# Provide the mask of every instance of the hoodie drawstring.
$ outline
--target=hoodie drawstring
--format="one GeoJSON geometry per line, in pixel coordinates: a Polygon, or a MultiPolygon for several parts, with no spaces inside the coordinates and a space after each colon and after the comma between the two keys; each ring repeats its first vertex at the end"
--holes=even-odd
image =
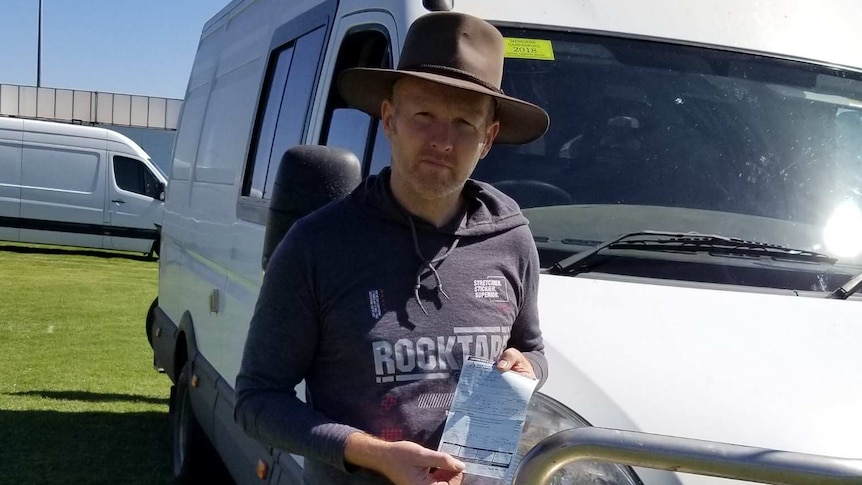
{"type": "Polygon", "coordinates": [[[447,258],[458,245],[460,238],[455,238],[450,248],[448,248],[444,254],[433,259],[429,260],[423,255],[419,246],[417,234],[414,221],[411,216],[406,216],[410,226],[415,255],[416,254],[422,262],[416,273],[416,279],[414,289],[414,296],[419,306],[426,315],[428,314],[419,296],[419,290],[421,286],[421,276],[427,267],[433,274],[437,284],[437,288],[446,299],[450,299],[443,287],[443,283],[437,270],[434,265],[440,263],[447,258]]]}

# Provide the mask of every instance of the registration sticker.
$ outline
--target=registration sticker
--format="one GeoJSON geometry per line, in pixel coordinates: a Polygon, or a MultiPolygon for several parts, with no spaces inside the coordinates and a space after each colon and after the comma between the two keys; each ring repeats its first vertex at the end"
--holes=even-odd
{"type": "Polygon", "coordinates": [[[553,46],[550,40],[540,39],[510,38],[505,38],[506,44],[505,57],[512,58],[539,60],[554,60],[553,46]]]}

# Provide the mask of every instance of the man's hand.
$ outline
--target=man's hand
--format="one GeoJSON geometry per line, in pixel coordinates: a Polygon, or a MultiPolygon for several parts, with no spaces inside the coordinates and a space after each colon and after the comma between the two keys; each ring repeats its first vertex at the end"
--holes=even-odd
{"type": "Polygon", "coordinates": [[[382,465],[380,471],[397,485],[457,485],[462,482],[463,476],[464,464],[448,454],[429,450],[413,442],[402,441],[390,443],[388,459],[382,465]]]}
{"type": "Polygon", "coordinates": [[[362,433],[354,433],[348,437],[344,454],[345,460],[356,465],[377,471],[385,476],[396,485],[461,485],[465,465],[448,454],[430,450],[410,441],[387,442],[362,433]]]}
{"type": "Polygon", "coordinates": [[[507,348],[497,361],[496,368],[502,372],[510,370],[534,379],[536,378],[532,365],[528,359],[518,350],[514,348],[507,348]]]}

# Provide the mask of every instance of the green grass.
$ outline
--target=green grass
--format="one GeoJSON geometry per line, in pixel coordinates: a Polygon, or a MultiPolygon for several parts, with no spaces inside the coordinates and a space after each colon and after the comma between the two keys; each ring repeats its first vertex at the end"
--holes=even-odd
{"type": "Polygon", "coordinates": [[[167,483],[170,473],[170,420],[168,412],[169,379],[152,369],[152,352],[145,336],[145,314],[157,291],[158,263],[135,254],[68,248],[0,243],[0,481],[4,484],[150,484],[167,483]]]}

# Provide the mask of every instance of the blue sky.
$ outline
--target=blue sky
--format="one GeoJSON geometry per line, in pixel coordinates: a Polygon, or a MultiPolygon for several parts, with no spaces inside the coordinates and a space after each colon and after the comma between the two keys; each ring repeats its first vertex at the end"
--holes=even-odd
{"type": "MultiPolygon", "coordinates": [[[[41,86],[48,87],[101,91],[178,98],[183,97],[202,28],[205,22],[227,4],[230,0],[43,0],[41,86]]],[[[0,63],[0,84],[36,85],[37,64],[38,0],[0,0],[0,63]]]]}

